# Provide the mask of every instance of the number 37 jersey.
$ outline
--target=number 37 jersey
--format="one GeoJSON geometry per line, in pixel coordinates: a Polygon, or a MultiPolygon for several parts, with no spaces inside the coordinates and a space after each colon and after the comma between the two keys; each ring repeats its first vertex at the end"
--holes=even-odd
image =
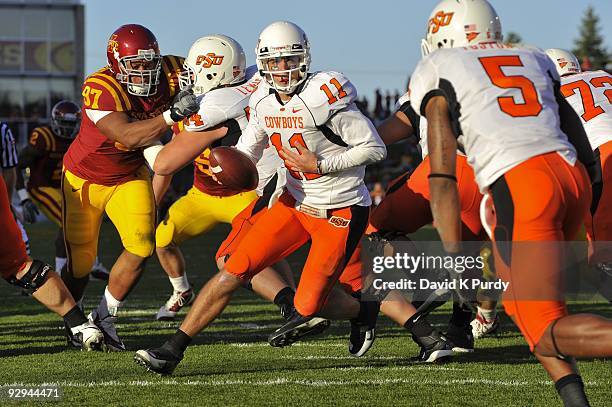
{"type": "Polygon", "coordinates": [[[412,106],[421,116],[425,116],[425,107],[432,97],[441,95],[447,97],[452,121],[459,137],[458,142],[464,147],[469,163],[475,171],[476,181],[482,191],[510,169],[532,157],[557,150],[572,165],[576,159],[576,154],[566,135],[561,131],[553,81],[560,81],[555,66],[543,51],[534,49],[509,47],[501,44],[494,43],[468,47],[436,50],[418,64],[410,83],[410,97],[412,106]]]}
{"type": "Polygon", "coordinates": [[[371,202],[368,191],[364,183],[365,165],[383,159],[386,153],[384,145],[371,122],[355,107],[356,89],[342,73],[328,71],[309,74],[309,76],[290,100],[283,104],[275,91],[264,80],[249,101],[251,117],[248,125],[236,146],[256,160],[268,143],[279,152],[283,149],[298,153],[298,146],[305,147],[316,155],[323,174],[297,172],[287,168],[286,187],[297,202],[323,209],[339,208],[354,205],[368,206],[371,202]]]}

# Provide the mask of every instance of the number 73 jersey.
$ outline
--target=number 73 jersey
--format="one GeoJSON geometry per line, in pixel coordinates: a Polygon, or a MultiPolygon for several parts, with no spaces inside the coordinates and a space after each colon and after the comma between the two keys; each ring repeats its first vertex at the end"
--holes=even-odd
{"type": "Polygon", "coordinates": [[[561,78],[561,92],[566,98],[568,102],[574,109],[581,119],[592,148],[595,149],[612,139],[612,75],[604,71],[599,70],[569,75],[561,78]]]}
{"type": "Polygon", "coordinates": [[[339,208],[354,205],[368,206],[371,202],[368,191],[364,183],[365,165],[384,158],[386,150],[372,123],[355,107],[356,90],[344,75],[337,72],[316,72],[309,76],[289,101],[283,104],[275,90],[263,81],[250,100],[250,122],[236,146],[256,160],[268,143],[279,152],[284,148],[299,153],[298,144],[314,153],[320,162],[323,174],[298,172],[287,169],[287,189],[297,202],[323,209],[339,208]]]}
{"type": "Polygon", "coordinates": [[[532,157],[557,150],[572,165],[576,159],[576,151],[560,128],[558,106],[555,96],[555,84],[559,79],[555,66],[542,50],[527,48],[516,48],[496,43],[466,47],[436,50],[419,62],[411,78],[409,91],[411,103],[416,112],[425,117],[426,103],[434,96],[445,96],[448,102],[452,122],[460,144],[464,147],[469,163],[475,171],[476,181],[482,191],[510,169],[532,157]]]}

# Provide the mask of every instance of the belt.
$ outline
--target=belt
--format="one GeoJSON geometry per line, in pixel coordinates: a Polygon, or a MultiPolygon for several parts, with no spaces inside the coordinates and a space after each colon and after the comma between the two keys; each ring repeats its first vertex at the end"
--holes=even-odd
{"type": "Polygon", "coordinates": [[[301,212],[314,217],[317,218],[328,219],[331,215],[331,210],[318,208],[303,204],[303,203],[295,203],[295,209],[301,212]]]}

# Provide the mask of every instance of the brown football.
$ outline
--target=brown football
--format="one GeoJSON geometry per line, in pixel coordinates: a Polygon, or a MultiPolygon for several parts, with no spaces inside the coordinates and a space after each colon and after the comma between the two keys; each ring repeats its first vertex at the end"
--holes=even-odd
{"type": "Polygon", "coordinates": [[[257,169],[255,165],[249,157],[245,154],[233,147],[221,146],[212,149],[209,156],[210,169],[221,183],[232,190],[243,192],[253,190],[257,187],[259,181],[257,169]]]}

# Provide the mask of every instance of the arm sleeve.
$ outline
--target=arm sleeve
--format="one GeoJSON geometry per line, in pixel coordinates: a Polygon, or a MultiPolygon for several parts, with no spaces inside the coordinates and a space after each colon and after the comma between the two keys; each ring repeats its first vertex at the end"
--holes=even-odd
{"type": "Polygon", "coordinates": [[[268,135],[261,127],[256,113],[256,109],[251,108],[250,113],[251,111],[250,119],[247,126],[243,132],[236,145],[236,148],[250,157],[254,163],[257,163],[261,158],[265,149],[268,145],[268,135]]]}
{"type": "Polygon", "coordinates": [[[364,116],[353,103],[350,106],[334,115],[325,125],[336,134],[341,135],[342,141],[348,145],[348,150],[340,154],[326,158],[320,162],[320,167],[322,174],[341,171],[349,168],[371,164],[375,162],[380,161],[386,157],[386,148],[384,144],[371,121],[364,116]]]}

